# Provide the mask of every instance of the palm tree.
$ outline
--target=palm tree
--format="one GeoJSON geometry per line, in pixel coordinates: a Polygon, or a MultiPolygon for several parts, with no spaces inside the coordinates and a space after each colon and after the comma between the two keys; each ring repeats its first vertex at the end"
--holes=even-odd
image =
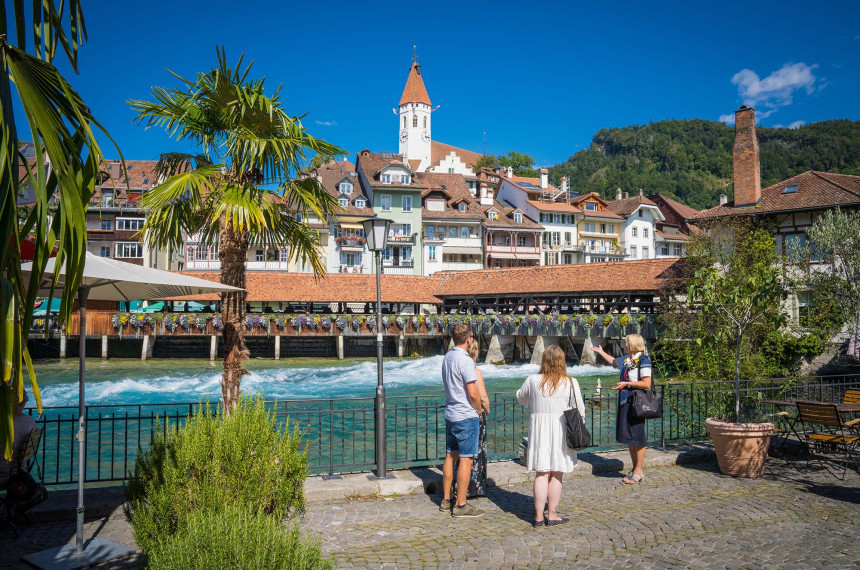
{"type": "MultiPolygon", "coordinates": [[[[251,244],[275,248],[289,246],[290,258],[310,264],[316,274],[325,272],[319,253],[318,232],[302,221],[311,211],[323,220],[338,204],[314,179],[296,179],[303,166],[312,154],[335,155],[344,151],[309,135],[298,118],[284,112],[278,90],[268,97],[264,91],[264,79],[247,79],[253,63],[243,68],[241,56],[234,69],[228,66],[223,48],[218,53],[218,66],[192,80],[175,75],[181,82],[180,88],[152,88],[153,101],[132,100],[128,104],[138,112],[137,121],[147,127],[162,127],[176,140],[191,142],[199,148],[199,154],[163,153],[156,168],[163,181],[144,195],[141,202],[148,215],[142,234],[152,248],[178,248],[189,235],[205,247],[218,245],[221,282],[245,289],[247,252],[251,244]]],[[[225,355],[222,383],[222,402],[227,412],[235,405],[247,355],[242,324],[246,294],[242,292],[222,296],[223,336],[225,355]]]]}
{"type": "MultiPolygon", "coordinates": [[[[65,264],[67,285],[61,293],[60,323],[68,323],[75,294],[82,275],[86,249],[86,208],[94,190],[102,154],[94,135],[94,129],[104,131],[83,101],[53,64],[56,55],[64,57],[77,74],[78,50],[87,39],[80,0],[59,3],[59,10],[54,0],[26,3],[22,0],[4,2],[0,17],[0,113],[0,239],[5,240],[0,247],[0,447],[4,448],[6,458],[11,460],[14,410],[23,393],[25,368],[38,409],[41,413],[41,399],[27,345],[28,334],[33,320],[33,309],[49,256],[56,250],[57,270],[65,264]],[[26,239],[34,248],[32,278],[25,283],[21,270],[21,245],[26,239]],[[16,123],[27,126],[29,143],[20,142],[16,123]],[[16,117],[12,102],[16,97],[22,113],[16,117]]],[[[59,274],[55,272],[52,278],[55,285],[59,274]]]]}

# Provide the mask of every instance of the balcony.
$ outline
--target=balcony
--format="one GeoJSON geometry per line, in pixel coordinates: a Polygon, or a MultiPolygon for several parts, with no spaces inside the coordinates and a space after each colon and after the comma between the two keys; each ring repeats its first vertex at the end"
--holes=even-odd
{"type": "Polygon", "coordinates": [[[416,235],[415,233],[411,234],[401,234],[389,233],[388,239],[388,243],[407,244],[414,244],[416,235]]]}
{"type": "Polygon", "coordinates": [[[516,246],[500,244],[488,244],[486,247],[486,252],[488,255],[499,254],[513,254],[519,259],[540,259],[541,251],[539,246],[516,246]]]}
{"type": "Polygon", "coordinates": [[[616,247],[612,246],[597,246],[591,247],[586,245],[583,250],[587,253],[598,254],[613,255],[624,256],[626,255],[623,251],[616,247]]]}
{"type": "Polygon", "coordinates": [[[431,233],[424,233],[423,238],[424,241],[430,241],[445,242],[446,238],[446,232],[433,232],[431,233]]]}
{"type": "Polygon", "coordinates": [[[361,265],[339,265],[339,273],[344,274],[360,274],[365,273],[365,267],[361,265]]]}
{"type": "MultiPolygon", "coordinates": [[[[290,264],[286,261],[247,261],[245,264],[247,270],[252,271],[269,271],[273,270],[288,271],[290,264]]],[[[221,267],[220,261],[201,260],[187,260],[185,270],[210,271],[219,271],[221,267]]]]}
{"type": "Polygon", "coordinates": [[[362,251],[365,249],[366,239],[360,236],[339,236],[335,238],[335,243],[341,247],[341,249],[349,249],[362,251]]]}
{"type": "Polygon", "coordinates": [[[576,252],[584,250],[584,245],[576,244],[572,242],[560,242],[562,243],[550,244],[542,243],[542,249],[548,251],[576,251],[576,252]]]}

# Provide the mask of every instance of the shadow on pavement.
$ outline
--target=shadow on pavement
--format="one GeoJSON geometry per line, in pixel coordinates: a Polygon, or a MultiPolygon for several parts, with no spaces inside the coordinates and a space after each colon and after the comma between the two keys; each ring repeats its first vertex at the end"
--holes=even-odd
{"type": "Polygon", "coordinates": [[[514,515],[521,520],[526,521],[530,526],[534,518],[534,501],[532,496],[502,487],[493,487],[488,489],[487,499],[494,503],[500,510],[514,515]]]}

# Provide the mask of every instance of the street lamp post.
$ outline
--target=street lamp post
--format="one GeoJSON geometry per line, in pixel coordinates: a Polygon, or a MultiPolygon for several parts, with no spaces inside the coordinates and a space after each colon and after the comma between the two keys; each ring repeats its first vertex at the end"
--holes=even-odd
{"type": "Polygon", "coordinates": [[[387,241],[391,220],[376,218],[371,218],[363,222],[368,249],[375,253],[377,298],[376,309],[377,367],[377,385],[375,401],[375,419],[377,478],[386,478],[386,458],[387,436],[385,398],[385,390],[383,382],[383,336],[381,330],[381,280],[382,264],[381,255],[387,246],[387,241]]]}

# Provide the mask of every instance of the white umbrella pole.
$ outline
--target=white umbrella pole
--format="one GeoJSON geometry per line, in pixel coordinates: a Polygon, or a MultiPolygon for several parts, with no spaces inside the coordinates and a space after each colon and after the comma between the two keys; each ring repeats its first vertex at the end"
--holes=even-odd
{"type": "Polygon", "coordinates": [[[89,288],[81,287],[78,292],[80,317],[79,323],[79,428],[77,436],[78,442],[79,467],[78,480],[78,504],[76,512],[76,553],[83,554],[84,495],[84,485],[86,468],[85,447],[86,433],[85,384],[86,346],[86,307],[89,288]]]}

